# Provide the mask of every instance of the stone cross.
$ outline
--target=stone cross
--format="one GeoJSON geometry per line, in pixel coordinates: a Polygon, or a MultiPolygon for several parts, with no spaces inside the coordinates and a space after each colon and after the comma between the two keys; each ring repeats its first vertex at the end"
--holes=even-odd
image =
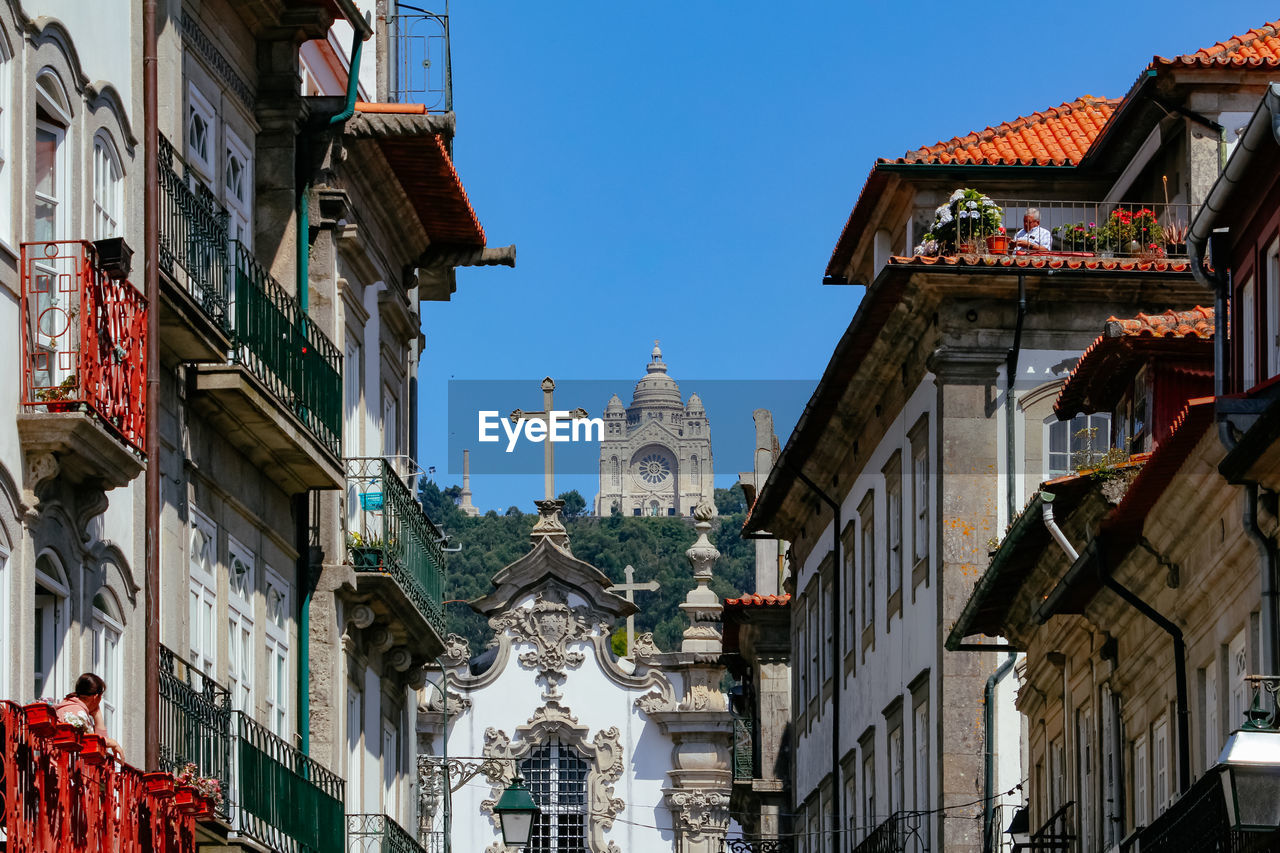
{"type": "MultiPolygon", "coordinates": [[[[554,444],[550,436],[551,417],[554,410],[553,401],[554,381],[548,376],[541,383],[544,400],[544,411],[526,412],[517,408],[511,413],[510,420],[518,425],[525,420],[538,420],[548,424],[548,434],[544,439],[544,500],[555,500],[554,477],[554,444]]],[[[579,408],[566,412],[570,419],[584,419],[590,417],[585,409],[579,408]]]]}
{"type": "MultiPolygon", "coordinates": [[[[634,603],[634,591],[656,591],[661,587],[657,581],[638,583],[634,582],[634,567],[628,564],[624,570],[626,582],[609,587],[607,591],[624,595],[627,601],[634,603]]],[[[635,630],[634,613],[627,617],[626,625],[627,639],[627,658],[634,659],[634,650],[635,630]]]]}

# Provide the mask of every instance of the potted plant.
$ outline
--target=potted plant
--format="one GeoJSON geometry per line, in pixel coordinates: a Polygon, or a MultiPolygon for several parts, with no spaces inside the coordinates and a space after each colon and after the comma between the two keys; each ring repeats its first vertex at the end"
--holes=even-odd
{"type": "Polygon", "coordinates": [[[193,814],[200,810],[200,796],[194,786],[187,784],[179,783],[174,789],[174,804],[183,814],[193,814]]]}
{"type": "Polygon", "coordinates": [[[174,797],[175,777],[167,772],[156,771],[143,774],[144,789],[147,794],[158,799],[165,799],[174,797]]]}
{"type": "Polygon", "coordinates": [[[1064,252],[1096,252],[1098,247],[1098,228],[1095,222],[1082,222],[1053,227],[1052,232],[1055,241],[1064,252]]]}
{"type": "Polygon", "coordinates": [[[55,731],[58,720],[53,706],[45,702],[36,702],[24,706],[23,710],[28,730],[38,737],[50,737],[55,731]]]}
{"type": "Polygon", "coordinates": [[[81,759],[92,765],[97,765],[107,762],[108,754],[104,736],[91,732],[85,731],[82,736],[82,740],[80,752],[81,759]]]}
{"type": "Polygon", "coordinates": [[[988,253],[998,255],[1003,255],[1008,253],[1008,238],[1003,226],[1001,226],[998,233],[985,237],[988,253]]]}
{"type": "Polygon", "coordinates": [[[1098,239],[1100,247],[1104,252],[1121,253],[1136,255],[1144,253],[1152,244],[1161,245],[1164,241],[1164,229],[1159,224],[1153,211],[1145,207],[1135,211],[1125,208],[1118,208],[1112,211],[1107,221],[1099,230],[1098,239]]]}
{"type": "Polygon", "coordinates": [[[383,541],[378,537],[366,537],[354,532],[348,535],[348,548],[352,565],[358,571],[378,570],[381,566],[383,561],[383,541]]]}
{"type": "Polygon", "coordinates": [[[216,808],[221,806],[223,801],[221,781],[215,777],[202,776],[198,767],[194,762],[188,762],[174,777],[179,786],[176,794],[179,807],[186,805],[189,813],[193,814],[199,819],[209,819],[213,817],[216,808]]]}
{"type": "Polygon", "coordinates": [[[35,398],[40,402],[45,403],[48,411],[58,413],[73,411],[76,404],[68,401],[77,395],[78,390],[78,379],[77,374],[71,373],[61,383],[55,386],[38,390],[35,398]]]}
{"type": "Polygon", "coordinates": [[[81,750],[84,731],[83,726],[70,722],[59,722],[56,726],[52,739],[54,746],[70,752],[77,752],[81,750]]]}
{"type": "Polygon", "coordinates": [[[983,245],[987,237],[1001,234],[1003,230],[1003,210],[988,197],[974,189],[964,188],[954,191],[948,201],[936,209],[934,223],[924,238],[925,243],[936,241],[944,254],[949,248],[964,253],[973,251],[975,247],[983,245]]]}

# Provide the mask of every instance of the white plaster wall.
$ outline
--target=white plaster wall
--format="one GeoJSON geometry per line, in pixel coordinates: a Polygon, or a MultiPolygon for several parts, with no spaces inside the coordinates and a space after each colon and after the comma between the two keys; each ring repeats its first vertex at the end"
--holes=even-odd
{"type": "Polygon", "coordinates": [[[71,34],[85,74],[91,82],[108,81],[118,90],[126,112],[133,117],[132,97],[135,68],[140,72],[141,64],[135,60],[137,55],[128,46],[141,44],[141,31],[134,39],[133,12],[134,5],[126,0],[96,0],[92,3],[82,0],[41,0],[26,7],[32,18],[47,17],[59,20],[71,34]]]}
{"type": "MultiPolygon", "coordinates": [[[[625,689],[610,681],[593,653],[593,645],[581,641],[568,647],[586,653],[586,660],[579,668],[568,670],[561,702],[589,731],[591,739],[601,730],[617,726],[624,753],[625,770],[614,786],[614,794],[626,803],[606,837],[627,851],[672,850],[674,842],[671,817],[663,803],[662,789],[667,783],[667,771],[671,769],[673,742],[633,704],[645,691],[625,689]]],[[[448,754],[452,757],[483,756],[485,730],[492,727],[511,735],[543,705],[541,685],[535,684],[536,671],[522,667],[517,659],[520,654],[533,649],[532,644],[515,643],[505,671],[491,685],[475,691],[450,691],[471,698],[472,708],[449,725],[448,754]]],[[[453,797],[453,845],[456,850],[483,851],[489,845],[500,841],[500,833],[481,811],[481,801],[492,798],[494,792],[482,775],[467,782],[453,797]]],[[[571,607],[585,603],[570,596],[571,607]]],[[[677,696],[682,692],[678,680],[674,678],[677,696]]],[[[530,596],[522,605],[533,602],[530,596]]]]}

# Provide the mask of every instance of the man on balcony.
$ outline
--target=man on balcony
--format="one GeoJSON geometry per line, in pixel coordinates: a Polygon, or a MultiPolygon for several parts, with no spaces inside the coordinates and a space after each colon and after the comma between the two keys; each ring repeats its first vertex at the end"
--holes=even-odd
{"type": "Polygon", "coordinates": [[[1040,226],[1040,215],[1037,208],[1028,208],[1023,217],[1024,227],[1016,233],[1013,243],[1015,251],[1022,253],[1037,253],[1050,251],[1052,240],[1050,232],[1046,229],[1040,226]]]}

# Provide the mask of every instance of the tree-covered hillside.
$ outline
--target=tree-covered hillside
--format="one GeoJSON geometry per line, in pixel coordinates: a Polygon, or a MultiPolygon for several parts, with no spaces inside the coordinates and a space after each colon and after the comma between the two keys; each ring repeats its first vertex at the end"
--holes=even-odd
{"type": "MultiPolygon", "coordinates": [[[[661,650],[677,650],[687,621],[678,606],[695,583],[685,553],[697,536],[690,518],[604,517],[566,517],[573,555],[599,568],[616,582],[623,582],[625,565],[634,565],[636,582],[657,580],[661,586],[657,592],[637,592],[637,632],[652,631],[661,650]]],[[[503,516],[494,511],[471,519],[457,509],[458,486],[441,489],[434,483],[426,481],[419,492],[428,515],[448,533],[450,547],[462,546],[460,551],[447,555],[446,594],[449,630],[467,638],[475,654],[488,643],[491,633],[486,621],[464,603],[491,591],[490,577],[530,550],[529,535],[537,515],[512,507],[503,516]]],[[[754,546],[739,537],[746,509],[739,487],[728,490],[717,490],[716,501],[719,512],[709,536],[722,555],[716,566],[712,588],[724,599],[754,590],[754,546]]],[[[584,503],[576,491],[559,496],[575,507],[584,503]]]]}

